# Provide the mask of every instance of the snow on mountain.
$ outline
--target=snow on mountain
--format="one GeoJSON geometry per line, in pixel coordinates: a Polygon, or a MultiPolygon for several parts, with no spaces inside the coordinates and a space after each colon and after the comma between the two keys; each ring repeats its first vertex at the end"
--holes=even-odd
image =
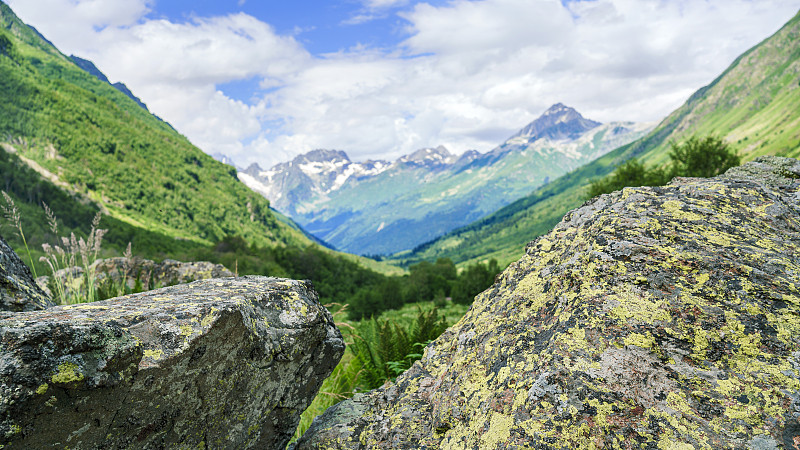
{"type": "Polygon", "coordinates": [[[446,232],[484,216],[525,195],[535,188],[643,135],[652,125],[627,122],[600,123],[585,118],[574,109],[559,103],[553,106],[497,147],[486,153],[471,150],[459,155],[452,154],[446,147],[424,148],[390,162],[384,161],[352,162],[344,151],[315,150],[265,170],[253,165],[239,174],[242,181],[271,200],[272,206],[291,217],[313,234],[342,250],[362,254],[387,254],[411,248],[446,232]]]}

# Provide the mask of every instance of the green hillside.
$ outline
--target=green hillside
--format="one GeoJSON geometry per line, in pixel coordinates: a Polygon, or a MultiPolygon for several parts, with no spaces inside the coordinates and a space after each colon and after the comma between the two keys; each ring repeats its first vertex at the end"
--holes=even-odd
{"type": "Polygon", "coordinates": [[[693,135],[714,135],[722,137],[746,161],[765,154],[800,157],[800,42],[800,12],[775,34],[737,58],[727,70],[710,84],[694,93],[685,104],[672,113],[644,138],[622,147],[536,190],[531,194],[474,223],[451,232],[408,253],[395,255],[394,262],[402,264],[447,257],[461,265],[495,258],[502,264],[507,264],[521,257],[526,243],[550,230],[566,212],[581,205],[585,198],[586,188],[592,180],[607,175],[629,158],[638,157],[651,166],[667,163],[670,141],[680,142],[693,135]]]}
{"type": "Polygon", "coordinates": [[[5,4],[0,3],[0,140],[4,151],[12,153],[42,175],[80,198],[90,200],[113,218],[154,233],[204,244],[215,243],[227,235],[238,235],[258,245],[305,245],[310,243],[303,233],[279,220],[269,211],[269,202],[239,182],[234,169],[216,161],[192,145],[188,140],[114,88],[79,68],[33,29],[21,22],[5,4]]]}

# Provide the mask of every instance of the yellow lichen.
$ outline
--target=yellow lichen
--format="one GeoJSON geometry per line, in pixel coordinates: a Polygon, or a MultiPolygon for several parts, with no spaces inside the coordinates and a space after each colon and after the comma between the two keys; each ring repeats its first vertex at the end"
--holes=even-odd
{"type": "Polygon", "coordinates": [[[667,403],[671,408],[686,414],[690,411],[690,407],[683,395],[681,393],[672,391],[667,396],[667,403]]]}
{"type": "Polygon", "coordinates": [[[682,202],[675,200],[671,200],[663,203],[662,208],[676,218],[689,221],[698,221],[706,219],[704,216],[694,213],[682,210],[681,208],[683,204],[682,202]]]}
{"type": "Polygon", "coordinates": [[[514,425],[514,421],[513,417],[500,413],[496,413],[491,416],[489,428],[481,437],[482,448],[494,448],[499,444],[508,441],[511,429],[514,425]]]}
{"type": "Polygon", "coordinates": [[[160,349],[145,349],[143,353],[143,356],[147,358],[151,358],[156,360],[160,359],[164,352],[160,349]]]}
{"type": "Polygon", "coordinates": [[[629,291],[624,291],[608,296],[608,302],[618,302],[619,306],[614,307],[611,311],[611,315],[624,322],[626,322],[632,319],[638,322],[647,323],[653,323],[656,321],[665,321],[669,319],[669,313],[664,309],[666,304],[662,301],[652,301],[644,296],[633,293],[629,291]]]}
{"type": "Polygon", "coordinates": [[[65,384],[77,381],[81,381],[84,379],[84,375],[79,371],[79,366],[71,362],[60,363],[57,373],[52,376],[51,381],[58,384],[65,384]]]}
{"type": "Polygon", "coordinates": [[[624,338],[624,343],[627,347],[629,345],[634,345],[646,349],[651,349],[655,344],[655,338],[651,335],[645,335],[638,333],[632,333],[624,338]]]}

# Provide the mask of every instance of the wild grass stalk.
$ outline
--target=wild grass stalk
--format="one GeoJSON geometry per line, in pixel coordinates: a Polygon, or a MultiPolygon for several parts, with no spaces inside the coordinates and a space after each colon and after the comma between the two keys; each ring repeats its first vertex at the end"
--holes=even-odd
{"type": "MultiPolygon", "coordinates": [[[[96,267],[93,263],[97,260],[103,237],[108,230],[99,229],[99,223],[102,216],[99,210],[93,220],[91,225],[90,232],[86,241],[81,238],[78,241],[78,248],[83,266],[86,286],[87,298],[86,302],[92,302],[97,300],[96,280],[96,267]]],[[[74,238],[74,233],[70,238],[74,238]]]]}
{"type": "Polygon", "coordinates": [[[4,191],[2,191],[2,195],[5,201],[5,205],[0,206],[7,221],[14,227],[21,238],[25,247],[29,259],[30,267],[35,279],[37,277],[36,270],[32,258],[22,226],[19,211],[12,198],[4,191]]]}
{"type": "Polygon", "coordinates": [[[94,263],[97,259],[101,246],[103,237],[107,231],[99,228],[101,213],[97,213],[92,222],[89,234],[86,239],[76,237],[73,231],[69,237],[62,236],[59,243],[57,219],[50,208],[44,204],[49,227],[57,242],[52,245],[47,243],[41,244],[46,256],[40,257],[40,261],[45,262],[51,270],[51,284],[54,288],[54,301],[60,304],[70,304],[96,301],[98,299],[95,268],[94,263]],[[82,271],[77,270],[79,257],[82,271]]]}

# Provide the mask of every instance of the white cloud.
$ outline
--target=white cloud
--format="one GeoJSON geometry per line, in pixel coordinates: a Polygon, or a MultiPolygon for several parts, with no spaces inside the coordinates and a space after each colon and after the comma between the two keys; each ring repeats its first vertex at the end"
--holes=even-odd
{"type": "Polygon", "coordinates": [[[67,53],[72,53],[76,50],[85,48],[95,36],[96,30],[108,27],[124,27],[135,23],[150,10],[153,0],[7,0],[6,3],[25,21],[35,27],[58,46],[61,50],[67,53]]]}
{"type": "MultiPolygon", "coordinates": [[[[257,161],[264,167],[318,147],[346,150],[353,159],[392,158],[424,146],[445,145],[458,152],[471,148],[487,151],[556,102],[565,102],[595,120],[658,120],[680,105],[692,92],[714,79],[741,53],[775,31],[798,11],[800,0],[709,0],[705,1],[627,0],[601,0],[563,4],[557,0],[454,0],[441,7],[419,2],[404,9],[408,37],[399,47],[385,51],[356,47],[320,57],[311,56],[292,36],[279,36],[270,25],[245,14],[196,19],[182,24],[144,18],[150,3],[143,0],[14,0],[10,5],[64,50],[90,58],[114,80],[123,80],[155,111],[209,153],[219,151],[232,155],[241,165],[257,161]],[[214,87],[221,83],[257,77],[269,92],[254,106],[232,100],[214,87]],[[98,9],[100,4],[118,4],[122,9],[111,15],[112,8],[98,9]],[[53,11],[30,12],[45,5],[53,11]]],[[[407,3],[394,0],[364,0],[365,16],[407,3]]]]}

